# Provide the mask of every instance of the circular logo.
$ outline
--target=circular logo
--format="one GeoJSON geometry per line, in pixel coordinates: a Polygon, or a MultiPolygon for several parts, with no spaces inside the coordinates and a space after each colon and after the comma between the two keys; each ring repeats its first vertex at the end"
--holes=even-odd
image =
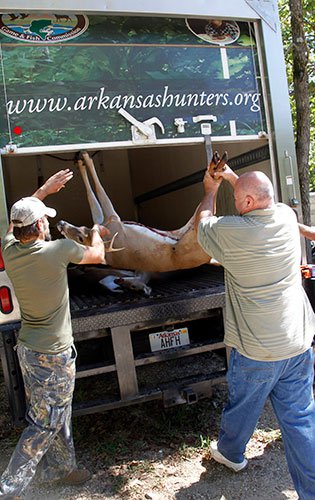
{"type": "Polygon", "coordinates": [[[69,40],[75,38],[83,33],[88,27],[88,18],[84,15],[44,13],[31,14],[25,13],[8,13],[0,15],[0,33],[11,38],[24,42],[33,43],[42,43],[47,44],[52,43],[56,43],[69,40]]]}
{"type": "Polygon", "coordinates": [[[222,46],[236,42],[240,35],[240,29],[238,25],[235,21],[226,20],[208,19],[186,19],[186,24],[192,33],[201,39],[207,42],[222,46]]]}

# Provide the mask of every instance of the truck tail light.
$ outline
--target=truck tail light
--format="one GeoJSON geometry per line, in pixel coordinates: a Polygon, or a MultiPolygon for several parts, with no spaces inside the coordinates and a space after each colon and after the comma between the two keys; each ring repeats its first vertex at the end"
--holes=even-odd
{"type": "MultiPolygon", "coordinates": [[[[13,310],[14,309],[12,297],[10,288],[9,287],[4,285],[5,286],[0,286],[0,312],[4,314],[10,314],[13,310]]],[[[5,269],[1,246],[1,238],[0,240],[0,272],[3,272],[5,269]]]]}
{"type": "Polygon", "coordinates": [[[315,271],[315,270],[314,266],[310,265],[302,265],[300,266],[302,277],[305,279],[309,279],[313,277],[314,277],[315,271]]]}
{"type": "Polygon", "coordinates": [[[10,314],[13,310],[13,304],[11,292],[8,286],[1,286],[0,289],[0,311],[4,314],[10,314]]]}

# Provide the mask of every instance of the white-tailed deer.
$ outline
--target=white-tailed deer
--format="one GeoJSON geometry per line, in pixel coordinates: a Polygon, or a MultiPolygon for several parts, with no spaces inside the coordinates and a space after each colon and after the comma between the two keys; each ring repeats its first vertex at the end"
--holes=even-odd
{"type": "MultiPolygon", "coordinates": [[[[209,255],[204,252],[198,244],[194,224],[194,216],[180,229],[172,231],[165,231],[148,227],[136,222],[128,222],[122,221],[116,212],[97,175],[93,161],[86,152],[81,152],[77,158],[77,164],[86,188],[87,196],[92,215],[93,223],[106,224],[112,235],[114,235],[110,248],[106,246],[106,263],[113,268],[149,272],[165,272],[196,267],[210,262],[209,255]],[[88,171],[93,181],[95,188],[95,195],[92,189],[88,175],[88,171]]],[[[86,245],[90,244],[90,229],[84,226],[77,227],[61,220],[57,225],[60,232],[66,237],[86,245]]],[[[221,159],[216,152],[209,167],[210,172],[224,168],[226,157],[225,153],[221,159]]]]}

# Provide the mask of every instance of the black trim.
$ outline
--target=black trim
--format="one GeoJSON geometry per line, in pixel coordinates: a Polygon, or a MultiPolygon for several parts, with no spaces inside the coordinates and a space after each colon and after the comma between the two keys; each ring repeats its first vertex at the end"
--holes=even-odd
{"type": "MultiPolygon", "coordinates": [[[[204,175],[205,169],[204,169],[184,177],[155,189],[142,194],[134,198],[134,203],[139,204],[169,193],[185,188],[197,183],[202,182],[204,175]]],[[[267,145],[242,154],[233,158],[228,161],[229,166],[235,171],[270,159],[269,146],[267,145]]]]}

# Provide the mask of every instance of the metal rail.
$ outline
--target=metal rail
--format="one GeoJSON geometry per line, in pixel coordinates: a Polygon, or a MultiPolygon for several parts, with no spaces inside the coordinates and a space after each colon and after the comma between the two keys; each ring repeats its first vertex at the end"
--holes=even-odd
{"type": "MultiPolygon", "coordinates": [[[[167,184],[143,194],[140,195],[134,198],[134,202],[138,205],[142,203],[166,194],[185,188],[202,181],[204,174],[204,169],[167,184]]],[[[264,146],[237,156],[228,161],[229,166],[235,171],[258,163],[270,159],[269,145],[264,145],[264,146]]]]}

